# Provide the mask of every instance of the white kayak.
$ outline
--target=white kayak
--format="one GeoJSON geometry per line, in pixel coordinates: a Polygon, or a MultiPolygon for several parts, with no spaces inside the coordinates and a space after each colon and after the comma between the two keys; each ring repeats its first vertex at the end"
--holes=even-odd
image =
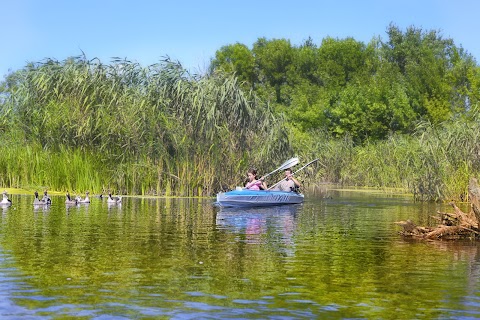
{"type": "Polygon", "coordinates": [[[264,190],[258,190],[238,189],[226,192],[221,192],[217,194],[217,204],[224,207],[242,207],[265,206],[271,206],[289,204],[296,204],[303,203],[304,199],[304,195],[300,193],[280,191],[264,190]]]}

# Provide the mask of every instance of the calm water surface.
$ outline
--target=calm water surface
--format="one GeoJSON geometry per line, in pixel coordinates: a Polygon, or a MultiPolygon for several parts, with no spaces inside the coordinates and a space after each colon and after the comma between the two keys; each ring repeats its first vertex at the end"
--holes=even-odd
{"type": "Polygon", "coordinates": [[[420,224],[435,224],[430,217],[438,211],[452,211],[443,205],[413,203],[409,197],[344,191],[318,190],[307,195],[303,205],[237,210],[214,207],[212,199],[159,199],[125,198],[122,205],[109,206],[105,201],[93,199],[90,205],[66,207],[63,197],[54,197],[51,208],[33,208],[33,196],[12,196],[14,206],[2,209],[0,224],[0,319],[40,319],[63,318],[104,319],[208,319],[244,318],[271,319],[355,318],[382,319],[472,319],[480,317],[480,246],[475,242],[438,242],[408,241],[399,236],[395,221],[411,219],[420,224]]]}

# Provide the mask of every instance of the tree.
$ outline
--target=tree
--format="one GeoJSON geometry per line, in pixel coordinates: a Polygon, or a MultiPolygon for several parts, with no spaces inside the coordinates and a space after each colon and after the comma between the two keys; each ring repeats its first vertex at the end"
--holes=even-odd
{"type": "Polygon", "coordinates": [[[239,43],[234,44],[221,47],[215,54],[215,59],[212,60],[211,65],[211,70],[220,69],[227,73],[235,73],[239,80],[247,84],[252,89],[257,81],[257,76],[255,68],[255,59],[252,52],[250,50],[246,45],[239,43]]]}
{"type": "Polygon", "coordinates": [[[455,108],[451,103],[451,85],[447,80],[446,76],[454,58],[455,47],[452,39],[443,39],[440,33],[435,30],[425,32],[421,28],[409,27],[404,33],[392,23],[388,28],[387,32],[389,39],[383,44],[383,54],[386,59],[397,66],[407,82],[407,92],[413,108],[420,118],[425,118],[434,123],[439,123],[452,117],[455,113],[455,108]]]}
{"type": "Polygon", "coordinates": [[[323,82],[327,88],[338,90],[346,85],[350,81],[354,79],[356,74],[362,71],[362,69],[365,65],[365,45],[361,42],[356,41],[352,38],[340,39],[334,39],[327,36],[322,42],[318,50],[318,54],[319,68],[318,66],[319,77],[323,82]]]}
{"type": "Polygon", "coordinates": [[[259,69],[258,75],[261,82],[268,83],[275,91],[276,103],[282,103],[283,99],[281,93],[282,86],[287,83],[287,74],[292,64],[294,52],[294,49],[291,45],[289,40],[283,39],[278,39],[268,40],[264,38],[259,38],[253,47],[253,52],[255,56],[256,65],[259,69]]]}
{"type": "Polygon", "coordinates": [[[319,66],[318,49],[311,38],[308,38],[300,47],[294,48],[293,53],[292,68],[290,68],[289,81],[288,81],[290,85],[294,85],[303,81],[301,80],[307,80],[309,83],[322,86],[323,84],[319,75],[318,70],[319,66]]]}

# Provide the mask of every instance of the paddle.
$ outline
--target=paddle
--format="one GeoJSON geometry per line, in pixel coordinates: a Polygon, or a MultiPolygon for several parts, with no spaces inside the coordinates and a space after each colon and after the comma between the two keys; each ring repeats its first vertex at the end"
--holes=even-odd
{"type": "MultiPolygon", "coordinates": [[[[299,169],[292,173],[292,176],[298,172],[302,170],[313,163],[319,160],[319,158],[318,158],[316,159],[315,159],[311,161],[299,169]]],[[[285,180],[287,178],[284,178],[268,188],[269,191],[271,189],[280,183],[281,182],[285,180]]],[[[285,167],[286,170],[289,167],[285,167]]]]}
{"type": "Polygon", "coordinates": [[[280,167],[273,171],[263,176],[263,178],[265,178],[274,173],[281,170],[285,170],[286,169],[295,166],[297,163],[298,165],[299,159],[295,157],[284,162],[280,167]]]}

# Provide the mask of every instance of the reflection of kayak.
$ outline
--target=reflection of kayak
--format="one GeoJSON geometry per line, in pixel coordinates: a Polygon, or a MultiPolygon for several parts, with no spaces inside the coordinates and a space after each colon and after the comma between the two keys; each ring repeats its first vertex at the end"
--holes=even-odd
{"type": "Polygon", "coordinates": [[[251,244],[263,244],[268,243],[272,244],[271,248],[289,256],[293,254],[294,250],[293,246],[294,242],[293,237],[296,223],[295,220],[297,213],[302,209],[302,204],[256,207],[220,207],[216,215],[216,223],[217,229],[230,233],[237,234],[236,241],[245,242],[251,244]]]}
{"type": "Polygon", "coordinates": [[[236,190],[225,192],[226,193],[221,192],[217,194],[217,204],[226,207],[242,207],[265,206],[271,206],[289,204],[296,204],[303,203],[304,195],[299,193],[293,192],[262,190],[258,191],[254,190],[240,189],[242,190],[236,190]]]}
{"type": "Polygon", "coordinates": [[[287,215],[295,216],[300,208],[302,208],[302,204],[291,204],[293,205],[279,206],[274,206],[252,207],[228,207],[224,206],[220,207],[217,213],[217,217],[228,217],[249,216],[256,215],[267,216],[276,218],[280,216],[287,215]]]}

